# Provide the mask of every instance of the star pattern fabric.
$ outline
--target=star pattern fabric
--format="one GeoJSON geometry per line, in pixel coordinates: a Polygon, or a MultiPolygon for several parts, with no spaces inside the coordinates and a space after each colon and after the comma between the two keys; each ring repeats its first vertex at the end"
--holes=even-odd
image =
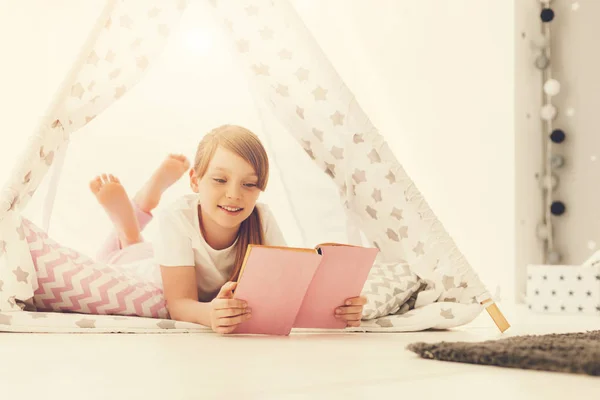
{"type": "Polygon", "coordinates": [[[72,133],[93,121],[95,117],[120,98],[136,85],[164,47],[171,31],[170,27],[176,26],[189,0],[169,0],[158,2],[113,2],[107,10],[107,18],[98,31],[94,46],[73,70],[73,75],[66,79],[67,85],[56,100],[56,109],[41,123],[29,148],[31,157],[24,158],[16,169],[22,171],[18,179],[13,180],[7,191],[0,193],[0,235],[3,239],[0,250],[0,279],[4,286],[0,296],[0,312],[8,307],[12,311],[19,311],[19,306],[9,298],[23,301],[30,299],[37,288],[37,278],[31,261],[27,242],[23,232],[20,213],[28,203],[50,167],[55,162],[55,155],[72,133]],[[21,256],[5,257],[7,251],[21,256]]]}
{"type": "MultiPolygon", "coordinates": [[[[416,296],[433,311],[419,310],[433,319],[430,326],[447,323],[440,320],[453,316],[451,324],[459,325],[482,309],[478,302],[490,296],[387,145],[383,137],[371,123],[288,1],[241,0],[234,2],[211,2],[243,65],[248,69],[250,82],[257,95],[262,97],[284,127],[302,146],[317,168],[327,175],[340,190],[340,204],[346,207],[348,215],[362,230],[370,243],[382,251],[365,288],[371,317],[388,315],[416,296]],[[390,266],[400,281],[390,281],[389,296],[378,290],[376,273],[382,265],[390,266]],[[444,287],[441,273],[435,269],[442,264],[447,275],[455,277],[454,282],[470,282],[467,287],[444,287]],[[435,301],[448,297],[457,300],[445,308],[448,312],[441,316],[435,301]],[[461,303],[470,311],[460,314],[461,303]],[[400,275],[406,265],[410,276],[400,275]],[[414,284],[404,285],[410,279],[414,284]]],[[[142,77],[164,46],[186,6],[188,1],[170,0],[161,2],[116,2],[87,57],[83,60],[62,100],[62,113],[53,116],[39,128],[38,139],[32,146],[34,157],[23,162],[20,176],[0,200],[0,235],[6,242],[6,252],[28,252],[20,214],[55,159],[55,154],[69,136],[91,121],[115,101],[123,97],[142,77]]],[[[0,265],[0,279],[5,283],[0,297],[0,312],[9,297],[22,301],[31,298],[35,290],[36,274],[31,263],[18,265],[4,256],[0,265]],[[31,284],[23,284],[25,272],[31,284]]]]}

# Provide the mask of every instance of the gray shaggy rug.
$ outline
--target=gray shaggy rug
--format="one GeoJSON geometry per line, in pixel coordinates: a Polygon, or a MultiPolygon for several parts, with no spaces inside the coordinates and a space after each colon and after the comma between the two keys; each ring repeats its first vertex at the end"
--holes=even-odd
{"type": "Polygon", "coordinates": [[[481,342],[451,342],[429,343],[418,342],[408,345],[407,349],[424,358],[437,360],[515,368],[600,376],[600,330],[587,332],[559,334],[516,336],[504,339],[481,342]]]}

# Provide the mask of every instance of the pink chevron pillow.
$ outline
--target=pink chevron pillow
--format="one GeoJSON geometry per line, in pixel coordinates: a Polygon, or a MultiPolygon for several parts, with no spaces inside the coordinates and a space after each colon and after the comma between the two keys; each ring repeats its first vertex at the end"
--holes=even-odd
{"type": "Polygon", "coordinates": [[[67,247],[62,246],[53,240],[41,229],[28,220],[23,218],[23,227],[37,274],[38,288],[34,293],[33,301],[38,311],[70,312],[103,315],[117,315],[159,318],[169,318],[161,287],[133,274],[124,266],[99,263],[84,255],[67,247]]]}

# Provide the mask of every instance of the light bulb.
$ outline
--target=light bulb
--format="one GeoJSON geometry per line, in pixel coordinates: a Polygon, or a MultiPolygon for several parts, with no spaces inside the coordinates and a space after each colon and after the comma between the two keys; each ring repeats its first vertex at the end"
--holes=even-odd
{"type": "Polygon", "coordinates": [[[540,114],[542,119],[547,121],[552,120],[556,117],[557,113],[557,109],[551,104],[547,104],[542,107],[540,114]]]}
{"type": "Polygon", "coordinates": [[[560,91],[561,86],[559,82],[554,79],[550,79],[545,82],[545,83],[543,87],[544,92],[549,96],[553,96],[557,95],[560,91]]]}

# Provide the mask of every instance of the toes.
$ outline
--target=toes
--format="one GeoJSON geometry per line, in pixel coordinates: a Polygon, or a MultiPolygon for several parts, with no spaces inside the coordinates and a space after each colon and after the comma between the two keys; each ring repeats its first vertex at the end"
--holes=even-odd
{"type": "Polygon", "coordinates": [[[111,174],[102,174],[98,176],[95,179],[90,182],[90,186],[93,190],[97,191],[104,185],[108,183],[115,183],[120,184],[120,180],[115,176],[111,174]]]}
{"type": "Polygon", "coordinates": [[[97,177],[91,181],[90,180],[89,186],[92,191],[92,192],[97,193],[99,190],[102,184],[101,178],[99,176],[97,177]]]}
{"type": "Polygon", "coordinates": [[[169,154],[169,158],[174,159],[181,162],[184,166],[188,167],[189,165],[189,161],[185,155],[181,154],[169,154]]]}

